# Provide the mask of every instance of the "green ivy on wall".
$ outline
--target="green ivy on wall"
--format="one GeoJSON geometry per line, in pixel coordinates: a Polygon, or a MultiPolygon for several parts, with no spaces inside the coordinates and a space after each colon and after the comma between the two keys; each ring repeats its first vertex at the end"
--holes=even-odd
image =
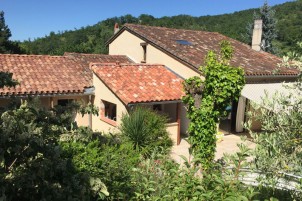
{"type": "Polygon", "coordinates": [[[220,43],[221,49],[220,54],[210,51],[206,58],[205,65],[200,67],[200,70],[205,78],[204,80],[196,76],[185,80],[184,85],[184,90],[186,94],[183,98],[183,102],[187,105],[187,112],[190,123],[188,131],[189,133],[189,142],[191,145],[190,151],[193,155],[197,163],[201,165],[204,170],[211,168],[211,164],[214,159],[216,148],[216,142],[217,124],[219,121],[219,117],[226,113],[225,108],[229,105],[231,101],[239,98],[242,89],[245,83],[244,76],[244,71],[240,68],[230,66],[229,61],[231,60],[233,53],[233,49],[228,41],[223,41],[220,43]]]}

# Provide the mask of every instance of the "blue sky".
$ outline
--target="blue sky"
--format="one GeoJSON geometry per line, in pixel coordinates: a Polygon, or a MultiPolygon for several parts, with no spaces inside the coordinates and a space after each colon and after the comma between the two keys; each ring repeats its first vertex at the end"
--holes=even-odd
{"type": "MultiPolygon", "coordinates": [[[[89,25],[93,25],[102,20],[116,16],[131,14],[136,17],[142,14],[149,14],[156,17],[169,16],[184,14],[195,16],[214,15],[234,12],[251,8],[259,8],[264,2],[264,0],[105,0],[28,0],[0,0],[0,10],[4,10],[6,23],[9,27],[12,33],[12,40],[22,40],[32,39],[48,35],[51,31],[58,32],[58,31],[71,30],[89,25]]],[[[277,5],[291,0],[268,0],[269,5],[277,5]]]]}

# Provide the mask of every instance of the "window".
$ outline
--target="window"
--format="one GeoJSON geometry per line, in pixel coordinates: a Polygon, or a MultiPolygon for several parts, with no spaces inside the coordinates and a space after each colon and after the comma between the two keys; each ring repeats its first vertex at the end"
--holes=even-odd
{"type": "Polygon", "coordinates": [[[114,104],[110,102],[104,101],[102,99],[103,106],[102,111],[100,112],[102,112],[101,116],[111,120],[116,121],[116,117],[117,109],[116,104],[114,104]]]}
{"type": "Polygon", "coordinates": [[[140,45],[142,46],[143,50],[143,57],[141,63],[146,63],[147,57],[147,43],[141,43],[140,45]]]}
{"type": "Polygon", "coordinates": [[[57,101],[57,105],[63,106],[67,106],[69,104],[74,100],[72,99],[60,99],[57,101]]]}
{"type": "Polygon", "coordinates": [[[186,40],[176,40],[177,43],[183,45],[192,45],[192,43],[186,40]]]}
{"type": "Polygon", "coordinates": [[[162,105],[160,104],[154,104],[153,106],[153,110],[156,111],[162,111],[162,105]]]}

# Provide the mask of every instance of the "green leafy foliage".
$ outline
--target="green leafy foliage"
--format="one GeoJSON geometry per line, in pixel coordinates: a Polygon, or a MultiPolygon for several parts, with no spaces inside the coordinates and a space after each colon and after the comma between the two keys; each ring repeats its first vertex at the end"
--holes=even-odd
{"type": "Polygon", "coordinates": [[[186,80],[184,83],[184,90],[186,94],[183,99],[183,103],[187,104],[188,117],[190,120],[189,131],[189,141],[191,145],[191,151],[193,156],[201,159],[200,163],[205,170],[210,168],[214,157],[216,146],[216,138],[217,128],[216,124],[219,122],[219,117],[224,116],[225,114],[225,109],[231,101],[238,98],[245,82],[244,79],[244,73],[242,69],[229,66],[229,60],[232,56],[232,49],[229,42],[223,41],[221,44],[221,53],[220,58],[212,51],[209,52],[206,58],[205,66],[200,68],[205,77],[205,81],[198,77],[194,77],[186,80]]]}
{"type": "Polygon", "coordinates": [[[0,53],[22,53],[22,52],[19,46],[19,42],[14,42],[9,40],[9,39],[11,36],[11,32],[7,25],[6,25],[4,16],[4,12],[2,11],[0,11],[0,53]]]}
{"type": "Polygon", "coordinates": [[[148,159],[142,161],[138,167],[134,169],[133,177],[131,182],[136,186],[136,190],[134,200],[206,200],[253,200],[259,194],[254,188],[246,186],[240,180],[245,173],[240,169],[247,166],[247,158],[249,155],[250,149],[243,145],[240,145],[240,151],[234,155],[225,156],[226,163],[222,164],[218,163],[213,163],[213,167],[210,172],[200,174],[199,168],[195,166],[184,157],[183,158],[186,162],[181,166],[170,159],[155,153],[148,159]]]}
{"type": "Polygon", "coordinates": [[[136,107],[128,114],[123,115],[121,121],[122,121],[120,130],[122,135],[126,137],[126,139],[132,143],[134,147],[141,151],[145,155],[150,154],[156,148],[161,147],[166,154],[172,145],[172,141],[169,137],[168,133],[166,129],[167,118],[156,113],[156,112],[144,107],[136,107]]]}
{"type": "Polygon", "coordinates": [[[108,190],[109,194],[106,199],[111,200],[112,199],[128,200],[132,195],[133,197],[135,187],[129,182],[131,177],[132,169],[138,164],[139,160],[139,153],[133,149],[132,144],[126,143],[121,143],[111,142],[107,140],[105,144],[103,144],[99,137],[96,140],[88,142],[74,141],[64,142],[62,143],[63,149],[68,158],[72,158],[72,161],[76,169],[80,172],[89,172],[93,178],[101,178],[101,180],[106,186],[108,190]]]}
{"type": "Polygon", "coordinates": [[[7,110],[1,114],[0,127],[0,198],[7,201],[14,200],[89,200],[93,198],[98,198],[102,195],[105,196],[106,188],[98,178],[93,178],[88,171],[78,171],[75,167],[70,158],[64,157],[63,151],[59,143],[59,139],[61,134],[69,131],[65,123],[69,122],[69,116],[72,116],[71,110],[65,110],[66,114],[57,110],[51,111],[46,110],[39,106],[35,101],[31,102],[24,101],[21,106],[11,110],[7,110]]]}
{"type": "Polygon", "coordinates": [[[9,40],[10,36],[11,38],[11,34],[10,30],[6,24],[5,25],[4,13],[2,10],[0,13],[0,53],[6,53],[8,51],[7,48],[9,40]]]}
{"type": "MultiPolygon", "coordinates": [[[[282,189],[289,192],[292,197],[289,199],[301,200],[302,196],[301,189],[301,183],[299,180],[302,174],[302,163],[301,159],[302,155],[302,109],[302,78],[300,73],[299,79],[294,83],[284,85],[286,92],[284,93],[267,94],[263,99],[261,104],[252,104],[256,111],[248,114],[260,121],[262,126],[260,132],[254,132],[250,130],[254,139],[256,146],[254,153],[255,161],[255,169],[262,172],[262,174],[259,178],[261,185],[270,187],[273,195],[281,192],[276,190],[278,185],[282,189]],[[285,189],[284,185],[291,188],[285,189]],[[292,184],[296,181],[295,185],[292,184]]],[[[302,71],[302,62],[301,57],[297,54],[295,58],[297,60],[288,64],[293,66],[302,71]]],[[[246,128],[250,128],[250,124],[248,124],[246,128]]]]}
{"type": "Polygon", "coordinates": [[[13,74],[14,73],[4,72],[0,72],[0,88],[7,87],[15,87],[18,83],[17,81],[12,78],[13,74]]]}

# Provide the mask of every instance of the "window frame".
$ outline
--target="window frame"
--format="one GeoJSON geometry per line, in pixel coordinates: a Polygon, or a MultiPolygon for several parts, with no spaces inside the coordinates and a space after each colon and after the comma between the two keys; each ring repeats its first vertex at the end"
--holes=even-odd
{"type": "Polygon", "coordinates": [[[101,98],[101,102],[100,119],[105,122],[113,126],[116,126],[117,124],[117,104],[113,103],[109,101],[103,100],[101,98]]]}

